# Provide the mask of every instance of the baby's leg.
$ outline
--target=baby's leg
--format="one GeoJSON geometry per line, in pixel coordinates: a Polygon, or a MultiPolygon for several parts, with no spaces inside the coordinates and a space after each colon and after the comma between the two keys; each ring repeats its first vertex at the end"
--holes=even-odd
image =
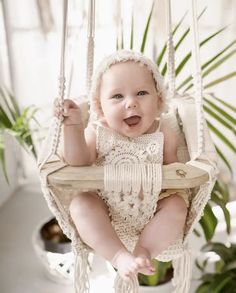
{"type": "Polygon", "coordinates": [[[120,274],[124,279],[128,279],[138,272],[140,268],[140,264],[132,254],[128,252],[118,237],[111,224],[107,207],[104,202],[96,193],[90,192],[82,192],[71,202],[70,209],[71,216],[80,235],[83,241],[106,259],[111,262],[113,266],[117,268],[120,274]]]}
{"type": "Polygon", "coordinates": [[[145,227],[142,232],[134,250],[134,255],[143,257],[143,259],[151,259],[162,253],[170,245],[182,235],[186,219],[187,212],[187,208],[186,204],[184,200],[181,196],[175,194],[160,200],[158,203],[157,211],[155,215],[145,227]]]}

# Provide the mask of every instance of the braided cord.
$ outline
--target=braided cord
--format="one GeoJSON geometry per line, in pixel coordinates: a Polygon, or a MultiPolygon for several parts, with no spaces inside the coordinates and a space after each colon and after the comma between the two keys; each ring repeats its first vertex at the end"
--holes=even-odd
{"type": "MultiPolygon", "coordinates": [[[[66,44],[67,28],[67,24],[68,4],[68,0],[64,0],[63,3],[63,23],[62,36],[61,47],[60,66],[59,85],[58,99],[59,107],[61,110],[63,107],[66,86],[65,85],[66,80],[65,77],[65,48],[66,44]]],[[[63,118],[62,116],[58,119],[56,119],[54,134],[51,154],[57,154],[57,152],[60,140],[61,132],[63,118]]]]}
{"type": "MultiPolygon", "coordinates": [[[[194,90],[194,97],[196,106],[197,128],[197,154],[196,158],[200,156],[204,151],[205,146],[204,139],[204,127],[203,100],[202,79],[200,58],[199,41],[198,31],[197,18],[196,0],[189,0],[190,10],[190,28],[192,43],[192,59],[193,67],[192,71],[194,90]]],[[[168,36],[167,45],[167,53],[168,57],[167,66],[168,77],[169,89],[169,99],[172,99],[175,95],[175,55],[173,41],[172,28],[171,5],[171,0],[166,1],[167,8],[166,11],[166,16],[168,36]]]]}
{"type": "Polygon", "coordinates": [[[190,26],[190,31],[192,35],[192,49],[193,73],[193,77],[194,95],[196,107],[197,125],[197,158],[203,153],[205,148],[204,135],[204,128],[203,99],[203,94],[202,77],[201,70],[199,40],[198,30],[197,17],[196,0],[189,0],[191,5],[190,26]]]}
{"type": "Polygon", "coordinates": [[[88,96],[90,91],[91,85],[91,81],[93,73],[94,59],[94,45],[95,25],[95,0],[89,0],[89,5],[88,10],[89,12],[88,17],[88,21],[87,40],[87,73],[86,80],[87,94],[88,96]]]}

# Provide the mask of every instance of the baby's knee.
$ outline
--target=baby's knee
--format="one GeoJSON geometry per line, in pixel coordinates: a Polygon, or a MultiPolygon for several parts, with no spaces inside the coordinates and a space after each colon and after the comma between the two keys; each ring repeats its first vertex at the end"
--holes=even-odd
{"type": "Polygon", "coordinates": [[[90,205],[91,208],[89,196],[86,192],[81,192],[72,200],[70,204],[69,209],[72,219],[74,219],[78,217],[82,213],[86,213],[86,212],[90,205]]]}
{"type": "Polygon", "coordinates": [[[168,211],[169,215],[175,217],[177,221],[177,219],[181,220],[185,220],[186,218],[188,209],[185,201],[182,197],[176,194],[172,195],[171,195],[168,197],[163,199],[163,206],[161,207],[165,207],[168,211]]]}

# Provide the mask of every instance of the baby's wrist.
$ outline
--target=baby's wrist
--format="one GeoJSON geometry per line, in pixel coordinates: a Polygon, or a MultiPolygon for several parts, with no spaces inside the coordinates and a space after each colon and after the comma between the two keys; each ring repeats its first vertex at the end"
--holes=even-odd
{"type": "Polygon", "coordinates": [[[72,127],[77,128],[84,128],[83,122],[82,121],[80,122],[64,123],[64,127],[67,128],[74,128],[72,127]]]}
{"type": "Polygon", "coordinates": [[[74,123],[64,124],[64,126],[72,126],[83,125],[83,122],[77,122],[79,123],[74,123]]]}

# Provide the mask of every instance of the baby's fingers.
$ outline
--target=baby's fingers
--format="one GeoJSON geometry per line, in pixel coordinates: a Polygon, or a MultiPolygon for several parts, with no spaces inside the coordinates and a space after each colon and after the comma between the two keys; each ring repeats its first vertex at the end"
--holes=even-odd
{"type": "Polygon", "coordinates": [[[58,108],[54,108],[53,111],[53,116],[54,116],[58,118],[60,117],[61,113],[58,108]]]}

